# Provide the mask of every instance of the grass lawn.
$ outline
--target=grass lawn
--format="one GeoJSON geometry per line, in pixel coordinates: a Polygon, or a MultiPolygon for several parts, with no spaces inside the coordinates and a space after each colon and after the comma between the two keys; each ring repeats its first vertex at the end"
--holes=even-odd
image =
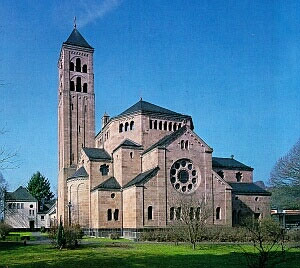
{"type": "Polygon", "coordinates": [[[30,240],[35,240],[35,237],[32,236],[32,232],[10,232],[9,235],[6,236],[6,241],[21,241],[21,237],[27,236],[25,237],[30,237],[30,240]]]}
{"type": "MultiPolygon", "coordinates": [[[[96,239],[94,244],[88,239],[89,244],[82,244],[79,249],[73,250],[59,250],[55,249],[50,245],[30,245],[24,246],[20,243],[12,242],[0,242],[0,267],[62,267],[66,268],[70,267],[74,268],[79,267],[81,268],[100,267],[182,267],[186,268],[193,267],[245,267],[245,260],[241,248],[234,245],[198,245],[196,250],[192,250],[189,245],[184,245],[174,246],[173,244],[153,243],[138,243],[121,240],[117,242],[110,240],[102,240],[96,239]]],[[[291,249],[288,254],[288,262],[275,267],[299,267],[300,249],[291,249]]],[[[252,250],[252,246],[244,246],[248,251],[252,250]]]]}

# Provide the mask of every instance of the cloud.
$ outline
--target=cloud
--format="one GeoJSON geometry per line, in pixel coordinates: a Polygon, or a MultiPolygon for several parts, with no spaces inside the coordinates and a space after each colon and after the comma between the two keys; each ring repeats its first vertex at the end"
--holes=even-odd
{"type": "Polygon", "coordinates": [[[77,24],[80,28],[86,26],[86,25],[94,22],[99,19],[103,18],[105,15],[119,7],[122,4],[123,0],[110,0],[94,1],[94,2],[82,0],[80,2],[81,7],[81,11],[78,17],[77,18],[77,24]]]}

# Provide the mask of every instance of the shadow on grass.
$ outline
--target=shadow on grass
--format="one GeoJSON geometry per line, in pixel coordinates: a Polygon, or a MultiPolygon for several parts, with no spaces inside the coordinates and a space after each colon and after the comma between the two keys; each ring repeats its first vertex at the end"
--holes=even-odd
{"type": "MultiPolygon", "coordinates": [[[[19,243],[3,243],[6,244],[5,250],[13,250],[12,254],[17,254],[20,252],[27,251],[27,260],[22,256],[10,263],[4,262],[4,266],[0,267],[15,267],[19,268],[34,267],[61,267],[66,268],[70,267],[74,268],[78,267],[82,268],[87,267],[89,268],[94,267],[173,267],[220,267],[224,268],[229,267],[246,267],[246,260],[244,254],[240,252],[228,251],[224,253],[213,253],[207,254],[202,248],[194,251],[190,250],[176,251],[179,249],[170,247],[170,251],[165,251],[149,252],[144,248],[139,245],[135,245],[107,243],[100,245],[81,245],[80,249],[70,250],[60,250],[54,249],[49,245],[37,248],[32,247],[27,250],[19,243]],[[13,249],[17,249],[15,252],[13,249]]],[[[300,251],[295,252],[287,252],[287,262],[281,264],[275,267],[299,267],[298,259],[300,259],[300,251]]],[[[0,252],[2,246],[0,242],[0,252]]]]}

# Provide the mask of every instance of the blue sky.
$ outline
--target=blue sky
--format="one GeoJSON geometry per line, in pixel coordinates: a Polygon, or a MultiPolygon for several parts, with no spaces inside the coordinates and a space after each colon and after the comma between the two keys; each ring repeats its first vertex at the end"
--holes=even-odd
{"type": "Polygon", "coordinates": [[[73,16],[77,16],[78,30],[95,49],[96,132],[100,129],[101,115],[106,111],[111,115],[116,115],[138,101],[141,96],[147,101],[193,117],[196,132],[214,149],[214,156],[227,157],[231,155],[254,168],[254,179],[267,181],[272,167],[277,159],[288,151],[300,137],[300,99],[299,95],[300,73],[300,1],[272,1],[154,0],[149,1],[135,0],[84,0],[20,1],[2,0],[0,12],[0,80],[4,85],[0,87],[0,124],[9,131],[0,137],[0,146],[4,146],[9,150],[18,150],[20,168],[2,172],[11,189],[26,184],[32,174],[38,170],[50,180],[55,192],[57,176],[57,62],[61,46],[73,29],[73,16]]]}

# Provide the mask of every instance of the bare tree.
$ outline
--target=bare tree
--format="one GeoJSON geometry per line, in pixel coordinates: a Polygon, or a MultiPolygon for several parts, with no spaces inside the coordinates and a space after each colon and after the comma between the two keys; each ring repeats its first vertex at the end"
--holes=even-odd
{"type": "MultiPolygon", "coordinates": [[[[0,171],[2,171],[6,169],[11,169],[16,168],[18,167],[18,163],[16,159],[17,155],[17,151],[11,151],[6,148],[2,145],[0,148],[0,171]]],[[[6,128],[1,128],[0,131],[0,135],[3,135],[8,132],[4,129],[6,128]]]]}
{"type": "Polygon", "coordinates": [[[300,209],[300,138],[298,141],[287,154],[279,159],[272,170],[270,176],[270,180],[272,196],[271,198],[272,206],[277,207],[283,209],[300,209]]]}
{"type": "Polygon", "coordinates": [[[253,219],[253,218],[249,218],[245,220],[243,224],[247,230],[248,230],[253,247],[253,252],[250,252],[241,245],[241,247],[246,257],[247,267],[252,268],[256,268],[273,267],[280,263],[285,262],[286,253],[285,236],[285,231],[281,229],[279,224],[270,218],[266,218],[259,221],[253,219]]]}
{"type": "Polygon", "coordinates": [[[196,244],[201,238],[204,232],[208,220],[212,215],[212,210],[210,206],[206,203],[204,198],[200,196],[200,198],[195,195],[188,196],[181,196],[173,199],[170,203],[172,206],[170,209],[170,218],[173,222],[171,225],[171,229],[175,235],[179,240],[188,240],[192,245],[194,250],[196,248],[196,244]]]}
{"type": "Polygon", "coordinates": [[[273,186],[282,186],[287,185],[300,186],[300,138],[298,141],[287,154],[279,159],[276,163],[272,171],[271,172],[270,181],[273,186]]]}
{"type": "Polygon", "coordinates": [[[4,202],[6,190],[7,190],[7,183],[4,178],[1,172],[0,173],[0,220],[2,220],[3,216],[3,214],[5,206],[5,202],[4,202]]]}

